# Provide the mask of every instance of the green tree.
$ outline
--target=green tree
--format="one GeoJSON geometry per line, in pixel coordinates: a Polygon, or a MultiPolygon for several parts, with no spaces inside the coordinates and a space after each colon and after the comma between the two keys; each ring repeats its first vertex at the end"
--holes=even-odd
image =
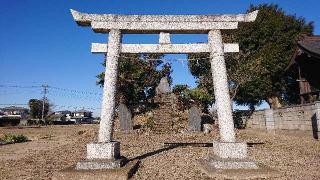
{"type": "MultiPolygon", "coordinates": [[[[119,59],[119,75],[117,87],[117,103],[122,103],[126,104],[131,108],[142,104],[148,103],[155,95],[155,90],[161,78],[167,76],[171,83],[171,75],[170,77],[171,69],[171,65],[167,63],[163,63],[162,59],[163,55],[157,54],[123,54],[119,59]]],[[[103,86],[104,82],[104,71],[97,76],[98,79],[97,82],[98,85],[103,86]]],[[[105,66],[105,61],[102,65],[105,66]]]]}
{"type": "Polygon", "coordinates": [[[184,85],[178,84],[172,88],[172,92],[176,95],[177,99],[177,108],[180,110],[184,110],[189,109],[191,105],[190,102],[191,101],[190,97],[187,96],[188,92],[190,91],[188,85],[184,85]]]}
{"type": "MultiPolygon", "coordinates": [[[[269,104],[271,108],[275,108],[280,107],[282,102],[286,102],[290,101],[291,90],[285,70],[296,46],[296,42],[302,34],[310,35],[313,31],[313,26],[312,22],[307,23],[304,18],[290,15],[286,15],[284,11],[276,5],[272,4],[264,4],[256,6],[251,5],[248,12],[259,10],[257,18],[254,22],[241,24],[238,29],[232,34],[224,33],[224,42],[239,42],[240,48],[240,52],[236,54],[226,54],[226,63],[228,74],[231,97],[237,104],[253,106],[258,105],[264,100],[269,104]]],[[[211,94],[213,91],[212,82],[209,62],[207,58],[203,61],[190,61],[189,65],[191,72],[198,80],[199,86],[207,88],[211,94]],[[198,63],[201,62],[201,68],[198,63]]],[[[189,55],[190,60],[201,57],[209,57],[205,54],[200,55],[189,55]]]]}
{"type": "MultiPolygon", "coordinates": [[[[42,117],[43,101],[43,100],[34,99],[30,99],[28,103],[30,110],[30,114],[31,118],[36,119],[41,119],[42,117]]],[[[44,102],[44,117],[48,114],[50,107],[50,105],[48,101],[46,99],[44,102]]]]}
{"type": "Polygon", "coordinates": [[[175,85],[173,88],[173,93],[177,96],[178,102],[178,107],[180,110],[184,110],[188,109],[194,104],[198,105],[202,110],[203,112],[207,112],[208,110],[208,106],[213,104],[213,97],[208,93],[207,89],[198,87],[193,89],[191,89],[186,85],[175,85]]]}

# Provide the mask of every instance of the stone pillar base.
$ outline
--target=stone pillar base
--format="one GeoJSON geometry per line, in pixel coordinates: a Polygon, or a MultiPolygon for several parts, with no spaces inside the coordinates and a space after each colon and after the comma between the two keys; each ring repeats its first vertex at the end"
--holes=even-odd
{"type": "Polygon", "coordinates": [[[244,142],[220,142],[214,141],[213,144],[213,148],[206,159],[205,159],[208,163],[210,165],[218,169],[257,169],[258,167],[255,162],[251,161],[247,158],[247,144],[244,142]]]}
{"type": "Polygon", "coordinates": [[[237,159],[242,158],[246,158],[247,156],[247,144],[244,142],[222,142],[214,141],[213,144],[213,152],[212,150],[209,154],[209,156],[216,156],[222,158],[235,158],[237,159]]]}
{"type": "Polygon", "coordinates": [[[217,156],[210,156],[203,160],[210,166],[212,166],[212,168],[219,169],[258,169],[258,165],[254,162],[246,158],[237,159],[235,158],[221,158],[217,156]]]}
{"type": "Polygon", "coordinates": [[[277,171],[271,169],[262,165],[259,165],[255,162],[247,158],[247,144],[244,142],[218,142],[213,142],[213,147],[206,158],[198,160],[199,166],[202,171],[212,178],[233,179],[241,179],[264,178],[278,175],[277,171]]]}
{"type": "Polygon", "coordinates": [[[115,141],[111,141],[113,142],[105,143],[93,143],[87,144],[87,155],[86,160],[77,163],[75,168],[76,170],[101,169],[113,169],[122,167],[127,161],[127,159],[123,157],[120,156],[120,143],[115,141]]]}
{"type": "Polygon", "coordinates": [[[116,159],[120,157],[120,142],[114,141],[106,143],[93,143],[87,144],[87,159],[116,159]]]}
{"type": "Polygon", "coordinates": [[[74,166],[55,172],[52,177],[52,180],[86,180],[90,179],[117,180],[125,180],[130,178],[135,172],[138,168],[139,164],[139,160],[134,160],[127,163],[123,166],[119,168],[111,169],[85,169],[77,170],[74,166]]]}
{"type": "Polygon", "coordinates": [[[222,160],[218,158],[214,159],[215,158],[211,159],[202,159],[198,160],[198,166],[201,171],[211,178],[218,179],[264,179],[273,178],[281,176],[281,174],[277,171],[268,167],[259,164],[259,165],[249,160],[244,159],[232,160],[231,159],[227,160],[222,160]],[[254,168],[257,167],[259,168],[254,168]]]}
{"type": "Polygon", "coordinates": [[[119,168],[125,165],[128,160],[124,157],[122,157],[118,159],[103,159],[85,160],[81,161],[77,163],[75,169],[78,170],[90,170],[107,169],[114,169],[119,168]]]}

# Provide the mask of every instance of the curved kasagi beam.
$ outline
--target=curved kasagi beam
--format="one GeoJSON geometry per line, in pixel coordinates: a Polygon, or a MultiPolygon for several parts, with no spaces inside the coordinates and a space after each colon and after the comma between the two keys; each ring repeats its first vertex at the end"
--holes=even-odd
{"type": "Polygon", "coordinates": [[[206,15],[129,15],[107,14],[94,14],[82,13],[75,10],[71,9],[72,16],[77,23],[82,26],[90,26],[92,21],[99,22],[163,22],[161,23],[170,22],[200,22],[198,23],[205,22],[252,22],[257,18],[258,10],[245,14],[228,14],[206,15]]]}

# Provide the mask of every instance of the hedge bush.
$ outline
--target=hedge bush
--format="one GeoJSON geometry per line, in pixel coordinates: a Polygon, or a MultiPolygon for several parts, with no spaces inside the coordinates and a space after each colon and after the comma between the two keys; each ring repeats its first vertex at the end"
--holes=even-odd
{"type": "Polygon", "coordinates": [[[8,134],[4,134],[4,136],[0,138],[3,142],[8,143],[18,143],[27,142],[28,140],[28,139],[25,135],[19,134],[21,135],[8,134]]]}

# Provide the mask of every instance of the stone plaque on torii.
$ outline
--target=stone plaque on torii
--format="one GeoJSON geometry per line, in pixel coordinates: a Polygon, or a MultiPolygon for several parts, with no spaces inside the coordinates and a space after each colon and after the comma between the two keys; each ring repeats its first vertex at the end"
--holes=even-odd
{"type": "Polygon", "coordinates": [[[91,53],[97,53],[106,54],[106,67],[103,92],[103,98],[101,108],[101,117],[98,141],[87,145],[87,164],[81,162],[77,164],[77,169],[93,169],[116,168],[120,167],[120,142],[113,141],[112,137],[115,108],[116,85],[118,76],[118,60],[121,53],[180,53],[184,54],[193,53],[210,53],[211,68],[219,123],[220,141],[214,143],[213,152],[215,153],[204,159],[203,163],[216,169],[237,169],[242,168],[249,169],[259,168],[255,163],[246,159],[247,155],[247,143],[236,141],[227,77],[226,67],[223,53],[238,52],[239,48],[238,44],[223,43],[222,39],[221,30],[236,29],[239,22],[252,22],[257,18],[258,10],[247,14],[229,15],[126,15],[104,14],[87,14],[71,10],[74,20],[81,26],[91,26],[94,32],[99,33],[109,33],[107,44],[93,43],[91,49],[91,53]],[[138,34],[155,33],[159,34],[159,44],[122,44],[122,34],[129,34],[131,33],[138,34]],[[190,34],[208,34],[208,43],[184,44],[171,44],[170,34],[190,34]],[[101,161],[94,162],[97,158],[101,161]],[[106,160],[107,164],[100,160],[106,160]],[[114,159],[113,163],[108,161],[114,159]]]}

